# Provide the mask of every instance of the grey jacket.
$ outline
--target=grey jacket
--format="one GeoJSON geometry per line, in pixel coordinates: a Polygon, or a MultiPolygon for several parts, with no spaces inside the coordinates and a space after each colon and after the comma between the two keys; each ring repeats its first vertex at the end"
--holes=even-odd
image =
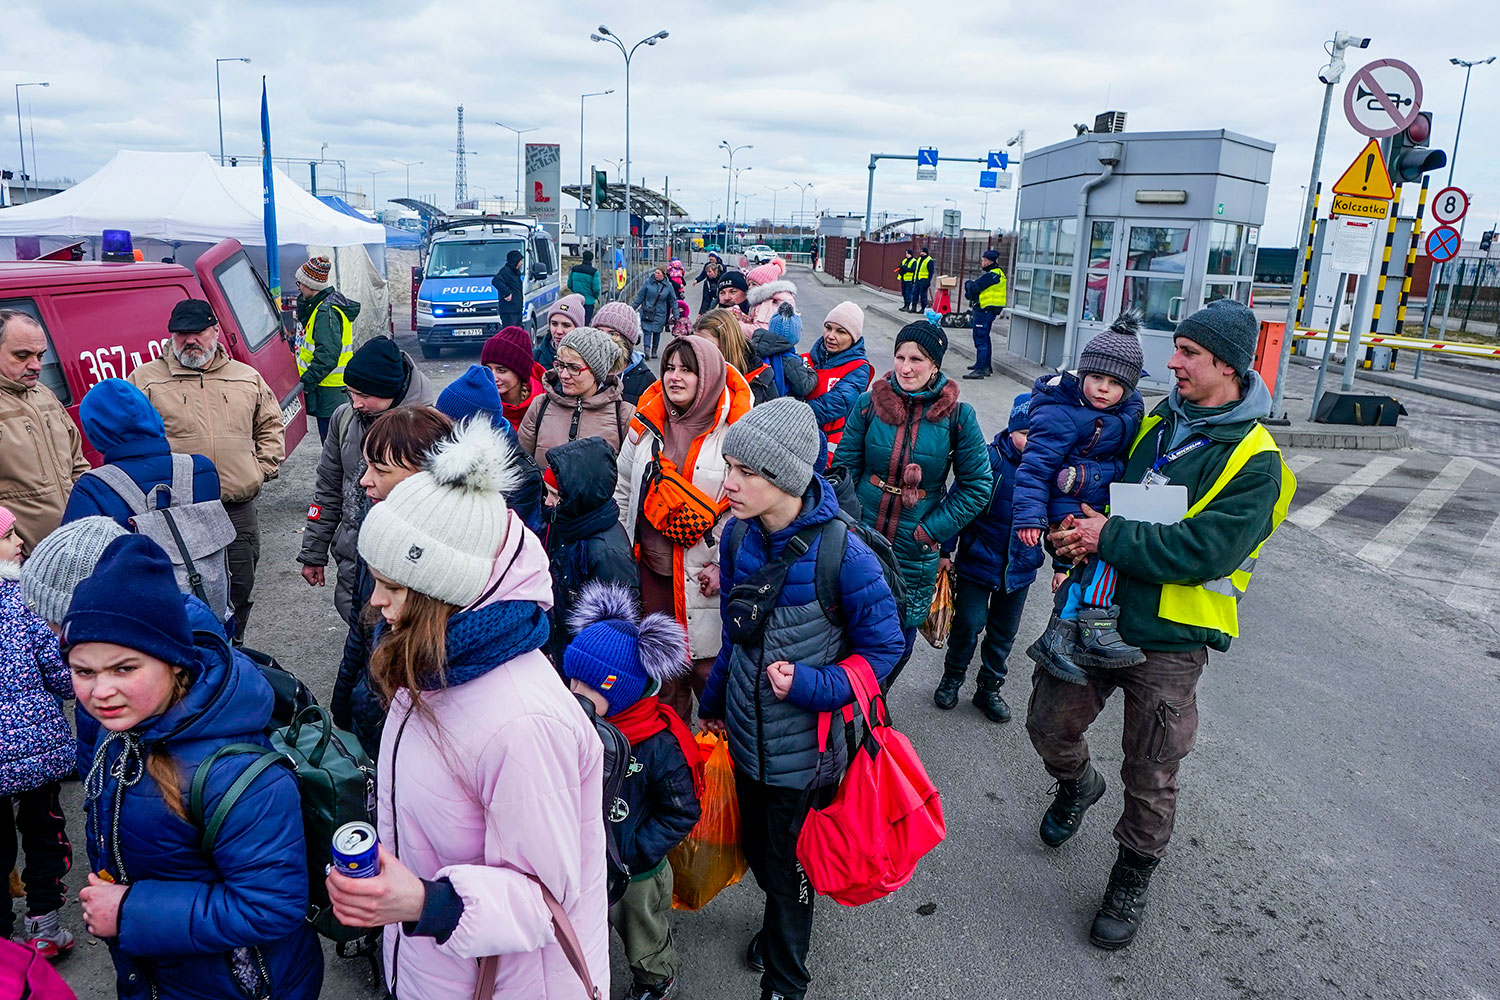
{"type": "MultiPolygon", "coordinates": [[[[305,566],[327,566],[330,552],[339,565],[334,605],[346,622],[352,622],[356,609],[354,581],[359,528],[370,504],[359,482],[366,468],[362,452],[363,436],[373,418],[360,417],[346,401],[334,411],[317,469],[315,495],[309,506],[302,545],[297,561],[305,566]]],[[[410,376],[407,391],[392,405],[435,404],[437,393],[427,378],[403,351],[403,358],[410,376]]]]}

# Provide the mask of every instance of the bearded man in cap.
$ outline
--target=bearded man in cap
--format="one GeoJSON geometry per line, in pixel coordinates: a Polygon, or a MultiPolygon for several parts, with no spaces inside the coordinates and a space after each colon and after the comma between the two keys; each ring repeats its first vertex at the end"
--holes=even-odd
{"type": "Polygon", "coordinates": [[[330,549],[337,562],[335,605],[341,616],[351,625],[356,612],[355,575],[359,529],[371,503],[359,482],[367,468],[362,448],[365,431],[382,412],[406,404],[435,405],[437,393],[410,357],[388,337],[374,337],[353,353],[342,374],[347,401],[332,412],[317,471],[315,495],[308,508],[306,528],[297,561],[302,565],[301,574],[310,586],[324,586],[330,549]]]}
{"type": "Polygon", "coordinates": [[[220,341],[220,326],[209,303],[189,298],[174,305],[167,326],[171,337],[169,354],[134,368],[128,377],[161,415],[172,452],[206,455],[218,470],[221,501],[237,532],[228,550],[231,606],[235,616],[235,642],[242,641],[248,619],[260,549],[259,528],[255,500],[265,482],[276,478],[285,455],[284,427],[279,401],[260,373],[250,365],[231,359],[220,341]]]}

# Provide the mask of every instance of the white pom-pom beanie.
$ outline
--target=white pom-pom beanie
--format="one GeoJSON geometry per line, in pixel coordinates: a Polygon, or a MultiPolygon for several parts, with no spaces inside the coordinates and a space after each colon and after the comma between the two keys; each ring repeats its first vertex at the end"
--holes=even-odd
{"type": "Polygon", "coordinates": [[[486,420],[472,420],[460,426],[451,437],[439,443],[427,468],[397,485],[385,500],[372,506],[359,533],[358,551],[373,571],[400,585],[463,609],[480,598],[493,570],[494,559],[505,540],[509,512],[502,493],[517,484],[516,455],[510,443],[486,420]]]}

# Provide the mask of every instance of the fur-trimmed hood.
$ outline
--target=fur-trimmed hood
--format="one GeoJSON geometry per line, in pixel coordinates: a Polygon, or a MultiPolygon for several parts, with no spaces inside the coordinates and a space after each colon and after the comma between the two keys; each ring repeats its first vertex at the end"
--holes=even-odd
{"type": "Polygon", "coordinates": [[[910,421],[914,407],[925,407],[923,414],[927,421],[935,423],[946,421],[957,409],[959,398],[959,386],[940,371],[935,386],[916,393],[908,393],[898,387],[893,373],[875,381],[870,390],[875,415],[883,422],[892,426],[902,426],[910,421]]]}
{"type": "Polygon", "coordinates": [[[790,301],[794,302],[797,289],[794,282],[784,279],[780,279],[750,288],[747,295],[747,303],[752,307],[781,295],[787,297],[777,301],[790,301]]]}

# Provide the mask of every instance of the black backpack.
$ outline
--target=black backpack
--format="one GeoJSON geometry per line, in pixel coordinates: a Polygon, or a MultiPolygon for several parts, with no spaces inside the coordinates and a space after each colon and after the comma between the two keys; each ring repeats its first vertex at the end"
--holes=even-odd
{"type": "Polygon", "coordinates": [[[598,715],[592,702],[583,696],[574,694],[592,724],[604,747],[603,809],[607,855],[607,892],[610,905],[622,898],[629,884],[631,873],[621,857],[617,824],[624,818],[614,819],[616,804],[622,802],[623,785],[631,760],[631,747],[629,741],[617,727],[598,715]]]}

